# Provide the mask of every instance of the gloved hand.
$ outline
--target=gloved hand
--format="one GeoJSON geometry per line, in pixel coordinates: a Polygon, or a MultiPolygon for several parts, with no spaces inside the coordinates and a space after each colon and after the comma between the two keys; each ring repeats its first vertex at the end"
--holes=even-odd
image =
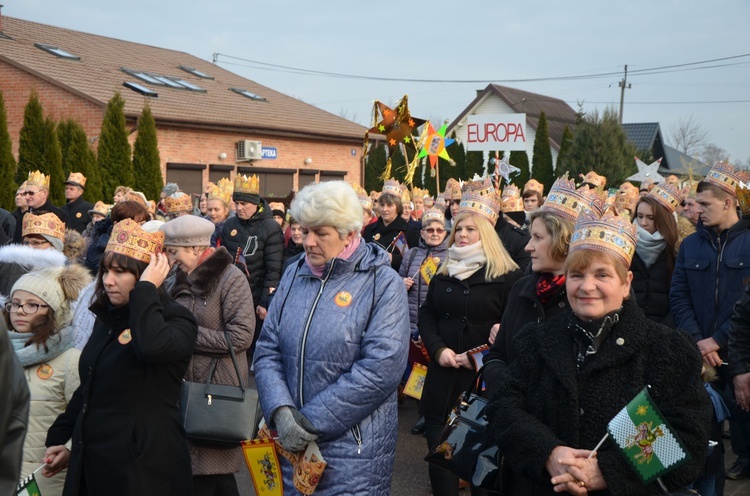
{"type": "Polygon", "coordinates": [[[294,452],[301,451],[306,448],[309,443],[314,441],[318,438],[320,433],[305,416],[300,413],[297,409],[286,406],[278,408],[272,417],[282,446],[289,451],[294,452]]]}

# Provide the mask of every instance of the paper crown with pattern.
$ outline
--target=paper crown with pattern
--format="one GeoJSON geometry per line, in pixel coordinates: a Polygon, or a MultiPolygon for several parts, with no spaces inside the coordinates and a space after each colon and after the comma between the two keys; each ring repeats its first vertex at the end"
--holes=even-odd
{"type": "Polygon", "coordinates": [[[234,183],[234,188],[233,193],[241,193],[255,195],[260,195],[260,188],[259,179],[257,175],[253,175],[249,177],[243,174],[243,175],[238,174],[235,178],[234,183]]]}
{"type": "Polygon", "coordinates": [[[520,212],[524,210],[520,191],[518,187],[512,184],[507,184],[502,192],[501,199],[501,211],[505,213],[516,212],[520,212]]]}
{"type": "Polygon", "coordinates": [[[49,189],[50,183],[50,176],[46,176],[38,170],[37,171],[29,172],[27,181],[26,182],[27,186],[34,185],[47,189],[49,189]]]}
{"type": "Polygon", "coordinates": [[[743,216],[750,215],[750,188],[749,190],[745,184],[739,184],[736,189],[736,193],[739,205],[743,216]]]}
{"type": "Polygon", "coordinates": [[[349,184],[351,185],[357,195],[359,203],[363,206],[362,207],[370,213],[372,213],[373,203],[372,199],[367,192],[362,186],[357,183],[350,182],[349,184]]]}
{"type": "Polygon", "coordinates": [[[507,184],[502,191],[501,198],[512,198],[510,197],[520,198],[521,194],[519,188],[513,184],[507,184]]]}
{"type": "Polygon", "coordinates": [[[404,191],[404,186],[400,184],[398,180],[392,178],[385,181],[382,190],[382,194],[391,194],[396,196],[400,199],[404,198],[403,197],[404,191]]]}
{"type": "Polygon", "coordinates": [[[597,188],[603,190],[606,185],[606,177],[599,175],[593,171],[589,171],[584,177],[581,173],[580,175],[583,180],[582,182],[594,185],[597,188]]]}
{"type": "Polygon", "coordinates": [[[234,188],[233,189],[233,184],[228,178],[221,178],[218,182],[209,189],[207,199],[209,200],[216,199],[222,201],[227,207],[230,205],[234,188]]]}
{"type": "Polygon", "coordinates": [[[602,190],[586,188],[586,186],[576,189],[574,180],[568,178],[567,174],[557,179],[551,188],[548,195],[540,208],[544,211],[554,213],[572,221],[576,220],[582,211],[587,210],[592,210],[600,216],[604,211],[608,194],[602,190]]]}
{"type": "Polygon", "coordinates": [[[672,184],[678,187],[680,182],[679,179],[676,175],[669,175],[665,180],[666,183],[672,184]]]}
{"type": "Polygon", "coordinates": [[[435,208],[431,208],[424,211],[421,220],[423,226],[427,226],[431,222],[436,221],[441,223],[441,224],[445,225],[445,216],[442,210],[435,208]]]}
{"type": "Polygon", "coordinates": [[[166,214],[172,214],[189,211],[193,211],[193,206],[191,196],[183,192],[179,191],[164,198],[164,206],[166,214]]]}
{"type": "Polygon", "coordinates": [[[494,226],[498,218],[501,206],[501,203],[489,177],[482,180],[471,181],[464,183],[462,195],[459,210],[459,214],[464,213],[471,213],[478,214],[487,219],[494,226]]]}
{"type": "Polygon", "coordinates": [[[640,197],[639,194],[639,190],[629,183],[624,183],[615,195],[614,206],[619,214],[621,215],[626,211],[633,213],[640,197]],[[629,187],[623,187],[625,184],[629,184],[629,187]]]}
{"type": "Polygon", "coordinates": [[[531,179],[525,184],[523,190],[523,194],[530,190],[537,191],[540,195],[544,195],[544,185],[535,179],[531,179]]]}
{"type": "Polygon", "coordinates": [[[161,252],[163,248],[164,238],[164,233],[161,231],[150,233],[143,230],[137,222],[131,219],[125,219],[114,224],[105,252],[111,252],[118,253],[143,262],[149,263],[151,254],[156,254],[161,252]]]}
{"type": "Polygon", "coordinates": [[[108,215],[111,205],[106,204],[102,201],[97,201],[93,208],[88,211],[89,215],[96,214],[101,215],[105,217],[108,215]]]}
{"type": "Polygon", "coordinates": [[[448,201],[458,200],[462,200],[462,191],[461,184],[457,180],[453,178],[449,178],[446,183],[445,188],[443,194],[443,198],[448,201]]]}
{"type": "Polygon", "coordinates": [[[33,213],[26,213],[23,218],[22,225],[22,236],[33,235],[48,235],[63,240],[65,236],[65,223],[60,220],[54,213],[46,213],[41,215],[37,215],[33,213]]]}
{"type": "Polygon", "coordinates": [[[427,196],[429,195],[429,191],[426,189],[422,189],[415,187],[414,187],[412,191],[412,195],[414,199],[418,198],[422,198],[423,199],[427,196]]]}
{"type": "Polygon", "coordinates": [[[411,202],[411,194],[407,187],[404,185],[401,197],[402,203],[402,204],[406,204],[411,202]]]}
{"type": "Polygon", "coordinates": [[[581,212],[576,222],[575,228],[571,237],[569,253],[581,250],[593,250],[608,253],[624,263],[626,267],[630,266],[635,251],[637,236],[637,228],[635,224],[630,222],[628,217],[618,215],[614,209],[608,208],[604,214],[600,215],[590,210],[581,212]]]}
{"type": "Polygon", "coordinates": [[[671,213],[675,212],[684,200],[685,196],[679,188],[672,184],[664,182],[656,185],[652,190],[648,192],[646,196],[652,198],[666,208],[671,213]]]}
{"type": "Polygon", "coordinates": [[[68,177],[64,184],[70,184],[84,188],[86,183],[87,179],[82,173],[76,172],[71,172],[68,177]]]}
{"type": "Polygon", "coordinates": [[[427,195],[425,196],[424,197],[424,202],[425,208],[429,208],[435,205],[435,199],[431,196],[427,195]]]}
{"type": "Polygon", "coordinates": [[[737,186],[740,184],[740,179],[734,167],[732,167],[727,161],[719,161],[714,164],[703,181],[714,185],[720,188],[730,194],[735,195],[737,186]]]}

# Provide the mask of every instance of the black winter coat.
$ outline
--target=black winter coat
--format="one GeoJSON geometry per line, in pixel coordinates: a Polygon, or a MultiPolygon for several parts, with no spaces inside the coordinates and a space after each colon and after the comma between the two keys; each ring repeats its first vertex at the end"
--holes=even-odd
{"type": "Polygon", "coordinates": [[[418,327],[425,347],[433,359],[429,363],[420,405],[420,414],[433,421],[441,423],[445,421],[458,396],[467,388],[476,372],[465,368],[454,369],[440,366],[435,358],[438,350],[447,347],[459,354],[487,343],[491,326],[500,321],[506,306],[512,285],[523,275],[519,269],[492,280],[486,280],[485,269],[481,269],[463,281],[441,274],[435,276],[430,284],[424,304],[420,307],[418,327]]]}
{"type": "Polygon", "coordinates": [[[367,225],[364,229],[363,236],[364,241],[369,243],[374,242],[386,249],[386,251],[392,255],[391,266],[396,272],[400,269],[402,261],[402,253],[390,243],[403,231],[409,248],[418,246],[420,237],[419,228],[403,219],[399,216],[392,222],[386,226],[381,218],[378,218],[377,222],[367,225]]]}
{"type": "Polygon", "coordinates": [[[537,295],[536,286],[540,273],[532,272],[519,280],[512,288],[501,322],[500,329],[490,350],[483,360],[485,367],[483,376],[486,386],[486,391],[491,397],[500,381],[500,376],[505,369],[518,355],[513,345],[513,340],[518,333],[526,324],[544,322],[561,313],[570,312],[570,307],[565,289],[543,304],[537,295]]]}
{"type": "Polygon", "coordinates": [[[2,329],[0,333],[0,375],[3,381],[3,386],[0,390],[0,494],[6,495],[15,494],[21,472],[23,447],[28,425],[30,392],[24,371],[19,362],[6,330],[2,329]]]}
{"type": "MultiPolygon", "coordinates": [[[[576,370],[575,345],[572,329],[576,316],[562,314],[545,323],[528,325],[517,335],[513,345],[518,351],[516,360],[510,365],[488,409],[492,434],[501,449],[511,473],[507,479],[510,484],[505,496],[554,494],[545,463],[554,447],[561,446],[592,450],[607,431],[607,424],[647,385],[651,386],[650,395],[692,458],[661,478],[671,490],[686,486],[696,478],[704,465],[713,406],[701,380],[701,357],[691,337],[682,331],[671,329],[647,319],[633,301],[625,300],[620,316],[620,322],[614,325],[596,353],[588,356],[580,370],[576,370]]],[[[597,452],[598,463],[609,489],[594,494],[635,496],[660,493],[655,483],[645,486],[610,436],[597,452]]]]}
{"type": "Polygon", "coordinates": [[[503,245],[513,259],[524,274],[531,260],[530,254],[525,251],[525,247],[530,239],[530,234],[525,230],[512,225],[501,214],[498,219],[495,225],[495,229],[503,245]]]}
{"type": "Polygon", "coordinates": [[[281,277],[281,271],[283,263],[284,239],[282,230],[278,223],[274,220],[270,208],[265,200],[261,200],[256,213],[249,219],[243,220],[236,216],[232,216],[227,219],[223,226],[219,245],[225,247],[231,256],[235,258],[238,250],[245,260],[247,273],[241,264],[237,265],[248,277],[255,304],[268,308],[267,300],[270,293],[277,288],[281,277]]]}
{"type": "Polygon", "coordinates": [[[667,267],[666,250],[662,252],[651,267],[647,268],[645,264],[636,251],[633,257],[630,269],[633,273],[632,290],[635,294],[637,303],[648,319],[674,328],[674,323],[670,309],[669,294],[671,279],[671,274],[667,267]]]}
{"type": "Polygon", "coordinates": [[[93,332],[80,357],[79,368],[81,383],[67,407],[50,428],[46,442],[47,446],[62,445],[72,438],[71,458],[65,483],[64,496],[78,495],[83,484],[91,494],[155,496],[192,494],[192,479],[190,459],[179,407],[181,384],[190,360],[197,334],[197,322],[188,310],[160,293],[150,282],[137,282],[130,294],[130,304],[117,308],[91,307],[97,318],[93,332]]]}
{"type": "Polygon", "coordinates": [[[746,373],[750,373],[750,284],[744,288],[742,297],[736,304],[734,308],[734,313],[730,320],[728,354],[729,352],[729,368],[732,376],[746,373]]]}
{"type": "Polygon", "coordinates": [[[84,263],[85,267],[95,276],[97,275],[100,263],[107,245],[114,225],[109,216],[93,225],[91,237],[91,241],[88,247],[84,263]]]}
{"type": "Polygon", "coordinates": [[[60,208],[67,216],[66,228],[74,230],[81,234],[85,230],[90,221],[90,217],[88,212],[94,208],[93,204],[84,200],[82,195],[79,198],[60,207],[60,208]]]}

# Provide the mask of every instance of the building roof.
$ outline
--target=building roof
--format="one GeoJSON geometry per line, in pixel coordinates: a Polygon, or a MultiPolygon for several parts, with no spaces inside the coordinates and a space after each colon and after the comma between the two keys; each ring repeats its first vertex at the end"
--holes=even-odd
{"type": "Polygon", "coordinates": [[[0,60],[4,61],[103,107],[117,90],[125,100],[125,115],[133,117],[140,115],[145,98],[142,94],[123,86],[124,82],[136,83],[142,90],[155,92],[159,95],[148,99],[156,121],[246,129],[250,131],[291,133],[314,139],[363,139],[366,129],[360,125],[242,77],[190,54],[66,29],[3,16],[2,23],[3,33],[13,39],[0,38],[0,60]],[[255,100],[234,92],[231,88],[245,90],[266,100],[255,100]],[[127,73],[123,69],[144,73],[151,81],[146,81],[127,73]],[[212,78],[203,78],[186,71],[182,67],[194,69],[212,78]],[[153,76],[167,76],[160,84],[154,84],[153,76]],[[72,55],[77,59],[66,58],[60,50],[72,55]],[[174,79],[185,81],[184,85],[174,79]],[[38,44],[49,45],[40,48],[38,44]]]}
{"type": "Polygon", "coordinates": [[[663,175],[675,174],[685,176],[705,176],[711,167],[665,144],[663,140],[659,123],[653,123],[628,123],[622,125],[630,141],[635,145],[637,150],[650,150],[654,158],[663,157],[658,172],[663,175]]]}
{"type": "Polygon", "coordinates": [[[658,136],[661,137],[660,124],[655,122],[656,123],[631,123],[623,124],[622,126],[626,133],[628,140],[632,142],[636,147],[637,150],[651,150],[658,136]]]}
{"type": "Polygon", "coordinates": [[[477,96],[449,126],[448,133],[452,130],[470,113],[492,94],[501,98],[514,112],[526,114],[527,124],[536,130],[541,112],[545,112],[548,124],[548,129],[552,147],[559,150],[565,125],[570,127],[572,132],[576,122],[576,113],[567,103],[562,100],[526,91],[490,83],[484,90],[477,92],[477,96]]]}
{"type": "Polygon", "coordinates": [[[674,174],[686,176],[692,175],[697,181],[708,174],[710,166],[682,152],[667,145],[663,145],[664,157],[665,158],[659,168],[659,174],[674,174]],[[666,161],[668,168],[663,166],[666,161]]]}

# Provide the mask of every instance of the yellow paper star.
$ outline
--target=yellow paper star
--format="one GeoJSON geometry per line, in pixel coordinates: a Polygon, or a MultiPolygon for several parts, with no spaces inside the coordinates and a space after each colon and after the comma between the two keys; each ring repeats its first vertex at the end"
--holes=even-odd
{"type": "Polygon", "coordinates": [[[385,126],[381,124],[381,125],[378,126],[379,131],[384,132],[386,128],[385,127],[385,126]]]}
{"type": "Polygon", "coordinates": [[[411,140],[409,136],[405,136],[403,139],[405,143],[410,143],[411,140]]]}
{"type": "Polygon", "coordinates": [[[643,405],[639,405],[635,414],[643,416],[647,414],[648,408],[647,406],[643,405]]]}

